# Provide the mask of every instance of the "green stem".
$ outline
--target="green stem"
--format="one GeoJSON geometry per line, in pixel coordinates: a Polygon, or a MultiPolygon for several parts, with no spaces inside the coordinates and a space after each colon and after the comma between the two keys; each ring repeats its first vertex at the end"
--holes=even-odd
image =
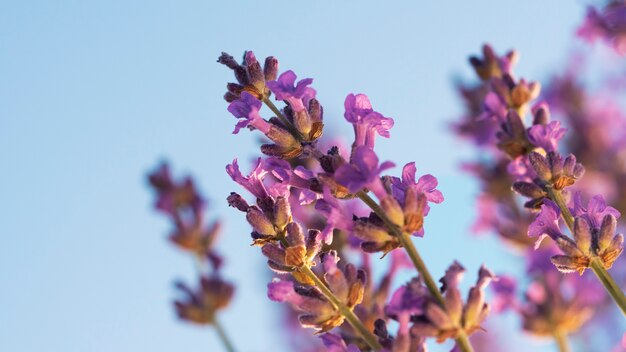
{"type": "Polygon", "coordinates": [[[554,337],[558,347],[559,352],[569,352],[571,351],[566,334],[560,331],[556,331],[554,334],[554,337]]]}
{"type": "Polygon", "coordinates": [[[550,199],[554,201],[561,210],[561,215],[573,235],[574,223],[574,218],[569,209],[564,199],[560,190],[556,190],[549,185],[546,187],[550,199]]]}
{"type": "Polygon", "coordinates": [[[266,105],[270,109],[289,131],[295,138],[301,141],[303,140],[303,136],[293,125],[281,112],[269,98],[265,97],[263,101],[266,105]]]}
{"type": "MultiPolygon", "coordinates": [[[[445,301],[438,287],[420,255],[410,238],[408,234],[403,233],[386,215],[383,209],[368,195],[365,192],[361,191],[356,194],[364,203],[370,207],[379,218],[381,218],[393,235],[397,237],[404,248],[419,273],[422,277],[429,291],[439,304],[445,309],[445,301]]],[[[458,347],[464,352],[472,352],[473,349],[464,330],[460,328],[461,332],[456,339],[458,347]]]]}
{"type": "Polygon", "coordinates": [[[217,319],[214,319],[213,324],[214,327],[224,347],[227,352],[234,352],[236,351],[232,343],[226,334],[220,323],[219,323],[217,319]]]}
{"type": "Polygon", "coordinates": [[[623,292],[613,279],[609,272],[605,269],[603,264],[599,258],[596,257],[591,260],[590,266],[594,273],[596,275],[607,291],[619,307],[624,315],[626,316],[626,297],[623,292]]]}
{"type": "Polygon", "coordinates": [[[316,286],[330,302],[348,322],[359,334],[368,345],[375,351],[380,351],[382,347],[373,333],[368,330],[354,313],[354,312],[337,299],[333,293],[319,277],[307,266],[302,266],[298,270],[312,280],[316,286]]]}
{"type": "MultiPolygon", "coordinates": [[[[623,292],[614,280],[610,274],[605,268],[599,257],[592,257],[590,264],[591,269],[626,317],[626,297],[623,292]]],[[[564,219],[572,234],[574,233],[574,218],[565,202],[561,192],[548,186],[547,188],[549,197],[558,205],[561,211],[562,218],[564,219]]]]}

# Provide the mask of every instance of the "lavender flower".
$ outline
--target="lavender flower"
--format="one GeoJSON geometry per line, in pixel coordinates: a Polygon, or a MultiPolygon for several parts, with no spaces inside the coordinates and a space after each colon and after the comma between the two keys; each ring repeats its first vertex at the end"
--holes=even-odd
{"type": "Polygon", "coordinates": [[[547,125],[537,124],[529,128],[528,137],[531,143],[532,143],[536,146],[543,148],[547,152],[556,152],[558,142],[562,139],[567,130],[561,127],[560,121],[550,121],[547,125]]]}
{"type": "Polygon", "coordinates": [[[317,201],[315,205],[315,209],[325,216],[326,224],[320,235],[323,242],[327,244],[331,244],[333,240],[333,229],[339,229],[351,233],[353,232],[354,228],[353,217],[354,215],[342,204],[337,201],[330,193],[327,188],[325,191],[324,198],[317,201]]]}
{"type": "Polygon", "coordinates": [[[376,134],[386,138],[390,136],[389,131],[393,126],[394,122],[393,119],[386,117],[379,113],[374,111],[368,97],[363,94],[349,94],[345,100],[345,111],[344,116],[349,123],[353,124],[355,135],[355,140],[352,148],[357,148],[361,146],[366,146],[373,150],[375,143],[375,138],[376,134]]]}
{"type": "Polygon", "coordinates": [[[177,287],[184,293],[184,298],[176,301],[174,304],[178,315],[181,319],[198,324],[213,324],[217,312],[227,307],[234,293],[234,286],[224,281],[218,276],[202,277],[200,280],[200,288],[194,291],[182,283],[177,283],[177,287]]]}
{"type": "Polygon", "coordinates": [[[495,77],[496,78],[501,77],[505,74],[511,74],[513,65],[517,64],[518,58],[518,54],[514,51],[510,51],[505,55],[500,57],[496,55],[491,45],[485,44],[482,49],[483,54],[483,58],[479,58],[475,56],[470,57],[469,61],[478,75],[483,80],[488,80],[495,77]]]}
{"type": "Polygon", "coordinates": [[[316,140],[322,135],[323,127],[322,119],[323,113],[323,109],[315,97],[317,92],[309,86],[313,80],[309,78],[301,80],[296,84],[296,74],[292,71],[285,71],[276,81],[268,82],[268,86],[276,96],[277,100],[285,101],[288,105],[283,111],[287,118],[289,123],[293,123],[294,127],[301,135],[305,141],[311,142],[316,140]]]}
{"type": "Polygon", "coordinates": [[[217,270],[221,263],[221,257],[213,251],[215,241],[221,229],[221,223],[216,221],[207,226],[202,212],[204,207],[205,201],[196,189],[193,180],[188,177],[180,181],[174,181],[171,176],[168,164],[163,164],[148,176],[151,185],[157,193],[157,199],[155,203],[155,208],[169,216],[174,228],[171,232],[169,238],[177,247],[191,253],[201,260],[208,259],[217,270]]]}
{"type": "Polygon", "coordinates": [[[610,206],[608,206],[602,195],[598,195],[591,197],[586,206],[584,204],[582,200],[582,196],[580,192],[575,192],[573,199],[573,203],[571,207],[572,216],[583,218],[592,228],[599,228],[602,221],[606,215],[611,215],[617,219],[621,216],[620,212],[616,209],[610,206]]]}
{"type": "Polygon", "coordinates": [[[275,123],[268,123],[258,114],[262,104],[259,100],[247,92],[242,92],[239,100],[232,101],[228,109],[235,117],[243,119],[235,126],[234,134],[238,133],[241,128],[248,126],[254,127],[260,131],[275,144],[264,144],[262,147],[263,154],[285,158],[292,158],[301,154],[303,149],[300,143],[285,127],[275,123]]]}
{"type": "MultiPolygon", "coordinates": [[[[415,162],[404,165],[402,173],[402,178],[391,177],[390,182],[391,193],[401,208],[403,219],[397,224],[406,232],[418,236],[423,236],[423,219],[429,212],[430,208],[428,202],[438,204],[443,202],[444,198],[442,192],[436,189],[438,182],[436,178],[429,174],[421,176],[416,182],[416,171],[415,162]]],[[[382,203],[384,209],[384,205],[389,203],[382,203]]]]}
{"type": "Polygon", "coordinates": [[[160,166],[153,173],[149,175],[149,181],[151,185],[157,192],[157,199],[155,203],[155,208],[164,213],[170,215],[175,215],[180,209],[188,210],[194,213],[200,213],[205,202],[199,195],[192,180],[189,178],[177,183],[172,180],[168,165],[164,163],[160,166]]]}
{"type": "Polygon", "coordinates": [[[271,57],[266,58],[263,70],[252,51],[247,51],[244,55],[244,59],[242,64],[237,63],[233,57],[228,54],[223,52],[216,62],[223,64],[233,70],[238,83],[230,83],[226,86],[228,90],[224,97],[227,102],[231,102],[239,99],[241,95],[244,91],[249,93],[258,99],[261,100],[269,96],[269,89],[265,86],[265,82],[274,80],[278,70],[278,62],[275,58],[271,57]]]}
{"type": "Polygon", "coordinates": [[[583,24],[578,28],[577,35],[586,41],[592,43],[599,39],[601,39],[609,43],[618,54],[622,55],[626,55],[626,6],[623,1],[610,1],[608,5],[600,11],[592,7],[588,8],[586,17],[583,24]]]}
{"type": "MultiPolygon", "coordinates": [[[[398,332],[394,339],[389,341],[388,344],[392,351],[425,351],[425,339],[419,335],[411,333],[411,322],[417,319],[424,314],[424,307],[426,303],[428,294],[427,290],[419,279],[415,278],[407,284],[402,286],[394,292],[389,302],[385,308],[385,315],[390,318],[398,321],[399,325],[398,332]],[[416,339],[417,335],[421,338],[416,339]]],[[[378,330],[384,329],[384,335],[381,330],[376,334],[384,338],[389,338],[386,327],[382,321],[377,325],[381,325],[378,330]]]]}
{"type": "Polygon", "coordinates": [[[484,288],[496,277],[483,266],[479,271],[479,276],[476,285],[470,289],[467,300],[464,305],[458,286],[465,269],[455,261],[446,271],[445,277],[441,279],[445,305],[442,307],[431,298],[425,303],[423,316],[412,325],[411,332],[421,336],[429,336],[436,337],[438,341],[442,342],[449,338],[456,338],[462,330],[469,335],[481,329],[480,325],[486,317],[490,309],[488,304],[484,302],[484,288]]]}
{"type": "Polygon", "coordinates": [[[576,157],[572,154],[568,155],[564,160],[561,155],[556,152],[549,152],[547,158],[540,154],[535,152],[531,152],[528,157],[534,169],[540,180],[548,183],[557,190],[561,190],[574,184],[577,180],[581,178],[585,170],[583,166],[576,162],[576,157]]]}
{"type": "Polygon", "coordinates": [[[528,229],[528,236],[532,238],[537,238],[535,245],[535,249],[538,248],[545,237],[549,237],[556,241],[559,237],[563,236],[560,229],[559,224],[560,215],[561,215],[559,207],[553,202],[546,199],[534,221],[531,223],[528,229]]]}
{"type": "Polygon", "coordinates": [[[361,244],[361,248],[364,252],[369,253],[382,252],[383,254],[387,254],[394,249],[400,247],[401,243],[397,237],[390,234],[388,229],[383,221],[375,213],[371,213],[368,217],[355,218],[353,227],[354,235],[358,238],[362,240],[361,244]]]}
{"type": "MultiPolygon", "coordinates": [[[[272,301],[287,302],[304,313],[299,319],[302,326],[312,328],[320,332],[326,332],[342,324],[345,317],[328,301],[315,286],[295,286],[292,282],[276,280],[268,285],[268,296],[272,301]]],[[[324,278],[329,288],[341,302],[345,304],[351,310],[362,301],[366,279],[364,271],[359,271],[351,264],[346,265],[342,271],[336,265],[338,259],[335,252],[331,252],[322,256],[322,262],[325,273],[324,278]]]]}
{"type": "Polygon", "coordinates": [[[360,352],[360,350],[357,346],[353,344],[347,345],[341,336],[331,333],[327,333],[320,335],[324,345],[327,349],[328,352],[360,352]]]}
{"type": "Polygon", "coordinates": [[[234,117],[242,119],[236,126],[232,134],[237,134],[241,128],[249,126],[253,127],[259,130],[266,135],[270,131],[271,125],[260,116],[259,111],[262,106],[262,102],[256,98],[251,94],[247,92],[242,92],[240,98],[230,103],[228,110],[234,117]]]}
{"type": "Polygon", "coordinates": [[[615,234],[616,228],[616,219],[614,215],[610,214],[606,214],[603,218],[600,226],[596,227],[589,223],[585,217],[576,217],[574,224],[574,241],[567,239],[560,239],[557,244],[564,254],[552,256],[552,261],[559,270],[566,273],[576,271],[582,275],[585,270],[589,267],[592,259],[598,257],[606,269],[611,268],[614,262],[623,251],[624,243],[624,236],[621,234],[615,234]]]}
{"type": "Polygon", "coordinates": [[[287,234],[285,237],[286,245],[275,243],[268,243],[263,246],[262,251],[265,256],[269,259],[268,264],[271,269],[278,273],[291,273],[294,278],[300,283],[308,285],[315,285],[312,280],[298,271],[299,268],[305,266],[310,267],[314,265],[313,261],[318,254],[321,248],[321,243],[318,230],[309,230],[306,239],[301,228],[297,223],[291,223],[285,227],[287,234]]]}
{"type": "Polygon", "coordinates": [[[381,172],[394,166],[392,162],[386,161],[379,165],[379,159],[373,150],[365,146],[358,146],[354,152],[350,164],[345,164],[341,166],[335,171],[334,176],[337,182],[345,187],[353,194],[358,192],[366,188],[371,190],[380,199],[385,198],[387,194],[380,179],[381,172]]]}
{"type": "Polygon", "coordinates": [[[289,103],[292,110],[296,113],[305,109],[303,98],[307,98],[307,101],[315,97],[315,92],[312,88],[308,87],[313,81],[313,79],[309,78],[301,80],[295,85],[296,76],[294,72],[289,70],[279,76],[278,80],[267,82],[267,85],[275,95],[277,100],[283,100],[289,103]]]}

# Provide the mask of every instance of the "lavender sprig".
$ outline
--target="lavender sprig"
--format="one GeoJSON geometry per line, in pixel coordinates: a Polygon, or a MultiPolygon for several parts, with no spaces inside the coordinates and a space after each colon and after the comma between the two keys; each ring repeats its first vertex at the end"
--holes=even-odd
{"type": "MultiPolygon", "coordinates": [[[[288,160],[312,158],[318,161],[323,171],[293,178],[290,166],[269,158],[266,162],[267,167],[260,167],[261,159],[250,177],[242,178],[234,162],[227,169],[232,178],[255,195],[257,205],[249,206],[235,193],[229,197],[230,204],[245,213],[254,230],[253,234],[254,244],[262,246],[264,254],[270,258],[270,266],[274,271],[290,273],[302,284],[316,286],[322,295],[334,305],[335,310],[355,328],[372,348],[380,348],[369,341],[371,335],[358,320],[354,321],[350,318],[352,304],[339,300],[336,293],[310,270],[315,263],[315,253],[303,262],[286,261],[296,253],[305,253],[305,249],[297,251],[284,232],[285,220],[276,206],[291,193],[291,189],[299,189],[301,194],[309,194],[306,199],[318,200],[317,208],[330,216],[328,220],[342,228],[350,228],[361,241],[361,248],[365,253],[380,252],[386,254],[398,247],[404,247],[416,268],[422,277],[434,303],[444,315],[454,313],[447,311],[444,297],[432,278],[409,236],[423,236],[423,219],[429,210],[428,202],[439,203],[444,199],[436,188],[437,183],[434,177],[427,175],[416,181],[414,164],[405,165],[402,178],[381,177],[381,172],[394,165],[389,162],[380,162],[373,150],[376,136],[389,137],[389,130],[393,125],[393,120],[375,111],[366,95],[349,94],[345,103],[345,119],[354,126],[355,137],[349,159],[344,159],[334,147],[327,153],[321,152],[315,145],[322,132],[322,109],[315,97],[315,92],[310,86],[311,78],[296,82],[296,75],[290,71],[284,73],[275,81],[257,79],[257,85],[249,83],[260,67],[252,54],[246,52],[244,64],[236,64],[228,54],[222,54],[219,60],[235,71],[240,86],[229,84],[226,100],[230,102],[229,110],[236,118],[244,118],[238,125],[258,130],[276,144],[262,146],[261,151],[266,155],[288,160]],[[373,210],[369,217],[354,218],[352,225],[339,218],[335,199],[351,199],[356,196],[373,210]],[[266,121],[257,114],[262,100],[277,117],[266,121]],[[265,189],[262,179],[265,174],[274,174],[279,181],[265,189]],[[271,93],[287,104],[281,112],[269,99],[271,93]],[[375,195],[380,204],[368,195],[369,190],[375,195]],[[319,196],[311,195],[310,191],[317,192],[319,196]]],[[[463,351],[473,351],[467,337],[475,329],[460,322],[451,315],[449,320],[455,332],[443,335],[457,340],[457,348],[463,351]]],[[[308,313],[324,318],[315,327],[323,332],[336,325],[334,317],[320,307],[308,313]]],[[[307,290],[287,295],[295,306],[301,306],[299,297],[307,290]]],[[[388,344],[387,334],[380,333],[381,343],[388,344]]],[[[519,91],[523,94],[528,87],[521,85],[519,91]]],[[[325,241],[331,238],[325,235],[325,241]]]]}
{"type": "Polygon", "coordinates": [[[161,164],[148,178],[149,182],[156,194],[155,209],[164,214],[171,220],[174,229],[169,238],[176,246],[192,256],[198,269],[199,279],[199,288],[193,289],[180,281],[175,285],[183,295],[183,298],[174,302],[174,306],[180,319],[200,325],[209,325],[214,328],[226,351],[235,352],[235,347],[217,318],[217,313],[228,306],[234,293],[234,286],[221,277],[220,270],[222,263],[222,258],[214,249],[215,241],[220,229],[220,223],[216,221],[208,227],[205,223],[203,212],[205,201],[196,188],[192,179],[188,177],[180,181],[176,181],[172,178],[167,164],[161,164]]]}
{"type": "MultiPolygon", "coordinates": [[[[623,236],[615,233],[615,219],[606,218],[605,223],[601,228],[588,229],[581,217],[572,215],[568,206],[564,191],[575,184],[584,172],[584,168],[577,162],[573,154],[563,158],[556,150],[559,142],[566,132],[555,122],[549,122],[549,115],[546,104],[539,105],[533,110],[534,119],[531,128],[525,128],[522,119],[525,108],[539,94],[538,88],[534,89],[523,80],[516,81],[508,66],[497,75],[489,78],[487,98],[501,103],[501,109],[493,109],[493,104],[485,104],[485,113],[489,113],[495,124],[500,124],[502,130],[495,136],[500,142],[497,147],[513,159],[508,170],[517,180],[512,189],[531,200],[525,204],[530,208],[541,208],[541,211],[529,229],[529,235],[535,234],[544,237],[551,237],[564,254],[551,257],[553,262],[562,272],[578,271],[581,275],[586,268],[590,267],[626,316],[626,297],[607,271],[623,250],[623,236]],[[573,239],[562,234],[558,225],[558,218],[562,218],[573,235],[573,239]],[[519,94],[519,88],[528,86],[528,94],[519,94]]],[[[496,56],[483,60],[498,62],[496,56]]],[[[477,64],[483,62],[479,60],[471,62],[480,68],[477,64]]],[[[499,61],[506,62],[505,58],[499,61]]]]}

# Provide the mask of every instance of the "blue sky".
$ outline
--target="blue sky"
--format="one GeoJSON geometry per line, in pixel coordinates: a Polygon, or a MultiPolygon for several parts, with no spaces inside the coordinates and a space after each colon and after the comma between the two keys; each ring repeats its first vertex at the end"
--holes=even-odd
{"type": "MultiPolygon", "coordinates": [[[[434,273],[440,273],[456,257],[469,269],[468,283],[483,261],[498,271],[519,267],[491,239],[470,237],[467,229],[472,220],[476,184],[458,172],[458,160],[471,154],[467,145],[453,139],[445,125],[462,109],[451,84],[454,77],[472,77],[465,59],[489,41],[501,52],[514,46],[522,53],[519,74],[541,80],[567,58],[572,46],[574,29],[585,9],[579,1],[527,1],[430,2],[424,6],[411,2],[384,3],[373,1],[258,2],[160,1],[5,1],[0,6],[0,200],[0,351],[123,351],[220,350],[213,332],[178,323],[170,306],[173,278],[193,278],[193,265],[164,241],[169,225],[150,209],[151,198],[144,176],[159,160],[170,159],[177,173],[192,172],[211,201],[209,214],[222,217],[227,225],[219,247],[227,255],[226,274],[239,286],[235,301],[223,319],[241,351],[283,351],[288,348],[280,334],[276,305],[265,298],[265,285],[270,277],[257,250],[248,246],[249,232],[239,213],[227,208],[223,201],[230,190],[236,190],[223,169],[235,156],[245,161],[256,155],[256,138],[248,134],[230,135],[235,121],[226,111],[222,96],[232,73],[214,61],[222,50],[237,56],[250,48],[260,57],[276,55],[283,70],[292,69],[301,77],[313,77],[329,128],[350,137],[350,129],[342,118],[343,101],[348,92],[368,93],[376,109],[396,120],[391,139],[377,144],[381,158],[392,159],[399,165],[416,160],[418,171],[438,176],[447,201],[434,209],[427,221],[427,236],[417,244],[434,273]]],[[[532,346],[552,347],[549,342],[532,346]]]]}

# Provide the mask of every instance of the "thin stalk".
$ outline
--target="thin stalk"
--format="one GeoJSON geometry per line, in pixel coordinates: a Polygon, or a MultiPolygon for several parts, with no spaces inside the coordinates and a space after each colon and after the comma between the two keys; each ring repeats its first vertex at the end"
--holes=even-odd
{"type": "Polygon", "coordinates": [[[333,293],[319,277],[307,266],[301,266],[298,270],[312,280],[316,286],[330,302],[359,334],[364,340],[374,351],[378,351],[382,350],[382,347],[375,336],[363,324],[353,311],[346,306],[340,301],[336,297],[333,293]]]}
{"type": "Polygon", "coordinates": [[[214,327],[224,347],[227,352],[234,352],[236,351],[231,341],[228,337],[223,328],[217,319],[214,319],[213,324],[214,327]]]}
{"type": "Polygon", "coordinates": [[[609,272],[605,269],[603,264],[600,259],[596,257],[591,260],[590,266],[594,273],[596,275],[607,291],[619,307],[624,315],[626,316],[626,297],[623,292],[613,279],[609,272]]]}
{"type": "Polygon", "coordinates": [[[281,112],[269,98],[265,97],[263,101],[266,105],[270,109],[289,131],[295,138],[301,141],[303,140],[303,136],[293,125],[281,112]]]}
{"type": "MultiPolygon", "coordinates": [[[[605,269],[601,260],[597,257],[593,257],[590,263],[590,267],[599,280],[626,317],[626,297],[623,292],[614,280],[609,272],[605,269]]],[[[561,211],[561,215],[573,235],[574,231],[574,218],[564,200],[561,192],[550,187],[547,187],[549,197],[558,205],[561,211]]]]}
{"type": "Polygon", "coordinates": [[[560,331],[555,331],[554,336],[556,342],[558,347],[559,352],[569,352],[571,351],[568,340],[566,334],[560,331]]]}
{"type": "MultiPolygon", "coordinates": [[[[389,220],[384,211],[371,197],[361,190],[357,195],[364,203],[370,207],[379,218],[381,218],[393,235],[397,237],[407,253],[417,270],[423,278],[425,284],[432,295],[440,305],[441,307],[445,307],[445,301],[438,287],[420,255],[410,238],[408,234],[403,233],[396,225],[389,220]]],[[[463,352],[472,352],[473,349],[465,332],[463,330],[456,339],[457,345],[463,352]]]]}
{"type": "Polygon", "coordinates": [[[554,201],[561,210],[561,215],[569,229],[573,235],[574,223],[574,218],[566,204],[564,199],[560,190],[556,190],[549,185],[546,187],[550,199],[554,201]]]}

